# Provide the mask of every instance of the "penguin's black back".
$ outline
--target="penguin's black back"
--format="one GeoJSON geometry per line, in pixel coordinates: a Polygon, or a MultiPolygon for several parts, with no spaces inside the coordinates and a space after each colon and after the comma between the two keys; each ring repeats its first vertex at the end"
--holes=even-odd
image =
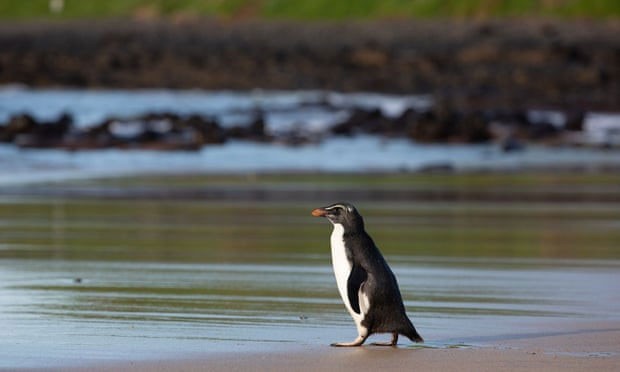
{"type": "Polygon", "coordinates": [[[343,238],[348,257],[353,266],[352,272],[363,271],[358,277],[364,278],[363,283],[352,283],[356,289],[361,285],[362,292],[369,298],[370,306],[362,322],[364,326],[368,328],[369,333],[384,333],[397,332],[416,342],[421,342],[422,338],[417,332],[406,313],[396,278],[371,237],[366,232],[362,224],[358,228],[345,231],[343,238]]]}

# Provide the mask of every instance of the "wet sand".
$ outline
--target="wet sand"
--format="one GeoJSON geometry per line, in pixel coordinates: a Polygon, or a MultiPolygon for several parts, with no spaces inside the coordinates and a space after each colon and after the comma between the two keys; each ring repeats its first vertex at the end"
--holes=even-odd
{"type": "MultiPolygon", "coordinates": [[[[201,202],[202,197],[136,199],[134,192],[145,186],[179,191],[205,185],[207,178],[140,178],[82,183],[88,198],[71,192],[55,198],[54,188],[29,195],[25,187],[19,201],[4,193],[0,210],[0,232],[4,239],[0,264],[0,328],[5,330],[4,344],[0,343],[0,360],[7,370],[22,367],[56,370],[144,371],[327,370],[463,370],[467,371],[538,370],[618,370],[620,355],[620,323],[618,297],[618,209],[614,202],[584,203],[576,196],[573,203],[545,203],[525,197],[517,203],[425,202],[397,198],[374,203],[372,193],[361,199],[374,233],[392,260],[414,321],[427,341],[423,349],[402,338],[399,348],[364,347],[351,349],[329,348],[329,342],[352,340],[354,328],[337,298],[325,248],[328,226],[308,223],[310,207],[326,195],[294,203],[279,199],[269,201],[201,202]],[[280,236],[284,221],[302,244],[294,245],[280,236]],[[93,190],[127,192],[120,201],[93,190]],[[49,216],[51,223],[41,224],[42,216],[49,216]]],[[[418,187],[465,191],[483,187],[490,191],[516,185],[535,194],[555,185],[584,190],[594,186],[617,190],[615,177],[556,175],[482,175],[382,176],[383,190],[418,187]]],[[[374,176],[260,175],[249,186],[258,190],[302,188],[312,182],[317,189],[345,190],[355,185],[373,186],[374,176]]],[[[209,179],[213,187],[240,187],[248,179],[225,176],[209,179]]],[[[387,340],[385,334],[370,341],[387,340]]]]}
{"type": "Polygon", "coordinates": [[[334,348],[327,346],[314,346],[262,353],[251,353],[218,355],[208,354],[195,356],[184,359],[141,362],[130,361],[78,368],[73,371],[116,371],[120,370],[139,371],[165,371],[169,370],[186,371],[244,371],[248,370],[283,371],[345,370],[368,371],[384,370],[487,371],[541,370],[550,371],[583,371],[589,369],[603,371],[620,370],[620,321],[603,322],[586,322],[553,329],[548,328],[540,332],[509,335],[503,340],[495,342],[493,346],[439,349],[410,347],[409,341],[401,340],[399,348],[381,347],[367,345],[360,348],[334,348]]]}

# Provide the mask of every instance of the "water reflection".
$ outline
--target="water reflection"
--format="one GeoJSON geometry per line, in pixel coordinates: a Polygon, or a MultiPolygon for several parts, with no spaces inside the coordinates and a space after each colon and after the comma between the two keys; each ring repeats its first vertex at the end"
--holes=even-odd
{"type": "MultiPolygon", "coordinates": [[[[322,345],[354,335],[354,327],[339,299],[329,261],[328,244],[329,227],[312,220],[308,213],[313,205],[279,202],[234,203],[175,200],[28,199],[3,201],[0,208],[0,327],[5,335],[0,342],[0,367],[65,365],[86,360],[169,357],[195,353],[269,349],[277,345],[322,345]]],[[[542,321],[615,318],[620,310],[616,287],[620,280],[618,209],[596,204],[549,204],[525,209],[520,205],[485,203],[400,203],[395,205],[367,201],[360,206],[367,217],[368,227],[397,273],[407,308],[417,327],[433,347],[492,343],[503,335],[533,331],[542,321]]]]}

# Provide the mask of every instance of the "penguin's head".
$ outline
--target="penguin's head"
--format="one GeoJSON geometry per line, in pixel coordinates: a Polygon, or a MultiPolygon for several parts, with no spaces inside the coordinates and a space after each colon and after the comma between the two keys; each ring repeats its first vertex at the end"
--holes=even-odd
{"type": "Polygon", "coordinates": [[[352,204],[344,202],[340,202],[325,207],[314,209],[311,214],[316,217],[325,217],[333,224],[340,224],[347,230],[352,230],[363,229],[363,218],[352,204]]]}

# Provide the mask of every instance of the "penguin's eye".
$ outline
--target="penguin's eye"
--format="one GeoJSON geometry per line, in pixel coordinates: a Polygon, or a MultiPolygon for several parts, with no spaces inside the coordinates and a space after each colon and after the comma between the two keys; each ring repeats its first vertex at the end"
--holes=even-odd
{"type": "Polygon", "coordinates": [[[346,214],[346,212],[350,212],[352,211],[352,207],[347,206],[339,204],[335,205],[333,205],[327,208],[326,208],[329,212],[332,215],[337,216],[342,214],[346,214]]]}

